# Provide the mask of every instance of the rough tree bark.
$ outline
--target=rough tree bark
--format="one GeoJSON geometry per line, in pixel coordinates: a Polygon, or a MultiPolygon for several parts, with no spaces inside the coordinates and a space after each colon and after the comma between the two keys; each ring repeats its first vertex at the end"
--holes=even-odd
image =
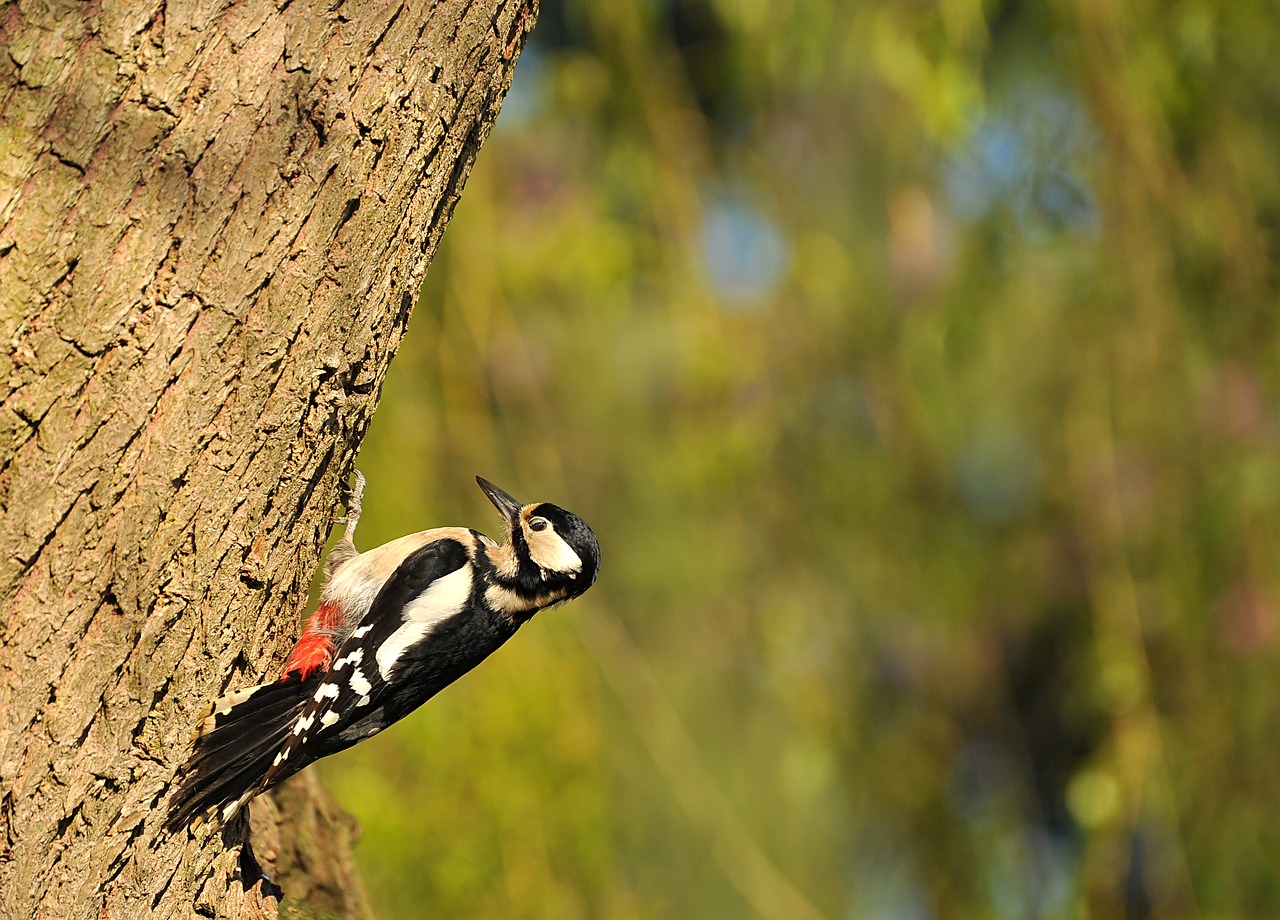
{"type": "MultiPolygon", "coordinates": [[[[169,838],[161,832],[162,808],[198,709],[222,691],[274,675],[292,639],[338,498],[431,255],[496,114],[536,8],[536,0],[416,0],[412,2],[248,0],[22,0],[0,4],[0,611],[0,914],[7,918],[275,916],[277,902],[267,885],[236,881],[246,825],[169,838]]],[[[365,909],[349,861],[350,826],[307,776],[253,811],[257,856],[275,880],[325,911],[357,916],[365,909]]]]}

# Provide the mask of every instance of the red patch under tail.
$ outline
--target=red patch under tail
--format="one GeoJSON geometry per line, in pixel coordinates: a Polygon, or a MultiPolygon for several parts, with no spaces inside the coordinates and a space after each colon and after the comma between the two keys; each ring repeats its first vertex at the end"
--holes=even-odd
{"type": "Polygon", "coordinates": [[[341,608],[335,603],[327,602],[322,604],[308,620],[301,637],[286,663],[282,680],[295,675],[301,680],[307,679],[311,674],[328,669],[334,652],[334,637],[341,625],[343,618],[341,608]]]}

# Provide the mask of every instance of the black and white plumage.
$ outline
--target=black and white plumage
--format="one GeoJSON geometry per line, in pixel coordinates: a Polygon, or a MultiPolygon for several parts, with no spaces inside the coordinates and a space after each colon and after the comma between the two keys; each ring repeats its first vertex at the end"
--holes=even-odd
{"type": "Polygon", "coordinates": [[[472,529],[438,528],[406,536],[359,554],[353,544],[364,479],[357,473],[357,484],[348,502],[347,531],[330,555],[320,607],[311,617],[279,680],[232,693],[214,703],[195,734],[195,748],[170,807],[166,826],[175,831],[214,806],[226,821],[252,798],[321,758],[340,751],[402,719],[496,650],[540,609],[580,596],[596,580],[600,552],[594,532],[574,514],[550,503],[524,504],[479,476],[478,484],[504,517],[507,538],[500,544],[472,529]]]}

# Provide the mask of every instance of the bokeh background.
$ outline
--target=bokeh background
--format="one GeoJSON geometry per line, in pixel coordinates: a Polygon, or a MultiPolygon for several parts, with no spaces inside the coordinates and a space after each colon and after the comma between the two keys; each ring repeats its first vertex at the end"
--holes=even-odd
{"type": "Polygon", "coordinates": [[[440,248],[359,462],[369,478],[363,545],[442,523],[499,528],[472,475],[484,474],[526,500],[556,500],[590,521],[603,542],[602,579],[582,601],[538,616],[507,648],[394,730],[322,765],[327,781],[366,829],[358,851],[378,915],[397,918],[763,918],[767,920],[949,920],[955,918],[1236,918],[1280,916],[1280,581],[1280,415],[1277,342],[1280,210],[1280,11],[1272,0],[974,0],[546,2],[503,112],[440,248]]]}

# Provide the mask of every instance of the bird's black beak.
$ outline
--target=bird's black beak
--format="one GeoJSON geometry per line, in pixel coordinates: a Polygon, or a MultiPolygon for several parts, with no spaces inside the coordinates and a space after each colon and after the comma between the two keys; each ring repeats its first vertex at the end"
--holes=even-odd
{"type": "Polygon", "coordinates": [[[503,515],[509,527],[513,529],[518,528],[519,514],[522,504],[508,493],[492,483],[481,477],[477,476],[476,481],[489,499],[503,515]]]}

